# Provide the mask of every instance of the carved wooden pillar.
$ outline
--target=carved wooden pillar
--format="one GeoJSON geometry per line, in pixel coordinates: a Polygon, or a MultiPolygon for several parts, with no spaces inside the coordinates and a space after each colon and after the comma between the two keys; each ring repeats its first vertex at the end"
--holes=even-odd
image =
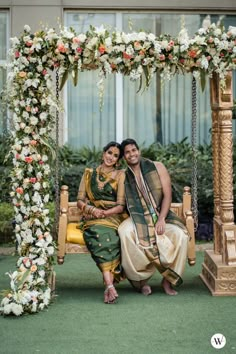
{"type": "Polygon", "coordinates": [[[212,127],[213,166],[214,202],[214,251],[209,250],[205,251],[204,261],[202,265],[202,272],[200,276],[213,295],[220,295],[224,296],[232,295],[236,296],[236,225],[234,224],[233,205],[233,148],[232,125],[232,74],[230,71],[226,78],[226,84],[224,90],[220,88],[218,75],[214,74],[210,82],[211,86],[212,127]]]}
{"type": "Polygon", "coordinates": [[[219,156],[220,152],[219,145],[219,138],[218,109],[218,89],[216,89],[218,83],[218,79],[215,74],[210,82],[211,105],[212,111],[212,143],[213,165],[213,180],[214,202],[214,220],[213,224],[214,228],[214,250],[216,254],[221,254],[221,248],[220,229],[219,224],[220,226],[220,184],[219,161],[219,156]]]}

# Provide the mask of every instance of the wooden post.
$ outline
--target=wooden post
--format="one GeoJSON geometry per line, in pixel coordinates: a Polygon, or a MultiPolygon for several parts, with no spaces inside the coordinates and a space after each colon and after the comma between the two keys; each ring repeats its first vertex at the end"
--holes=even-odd
{"type": "Polygon", "coordinates": [[[236,225],[234,224],[233,203],[233,148],[232,125],[232,108],[233,104],[232,95],[232,72],[229,72],[226,78],[226,84],[223,91],[219,84],[219,77],[215,73],[210,81],[211,91],[212,123],[213,170],[214,200],[214,251],[205,251],[204,261],[202,267],[202,272],[200,276],[213,295],[220,295],[224,296],[231,295],[236,295],[236,225]]]}

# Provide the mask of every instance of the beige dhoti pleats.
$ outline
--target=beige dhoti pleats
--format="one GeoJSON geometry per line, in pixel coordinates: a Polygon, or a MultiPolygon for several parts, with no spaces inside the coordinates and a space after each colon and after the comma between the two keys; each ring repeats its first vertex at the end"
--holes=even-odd
{"type": "MultiPolygon", "coordinates": [[[[171,283],[175,285],[178,277],[181,277],[184,271],[187,256],[188,236],[181,228],[176,225],[170,224],[166,224],[165,237],[167,237],[172,244],[171,251],[167,250],[166,254],[161,254],[161,248],[158,251],[155,245],[152,249],[144,249],[136,243],[137,238],[136,238],[134,225],[130,217],[119,226],[118,231],[121,242],[121,255],[122,265],[128,279],[136,281],[146,280],[152,276],[157,268],[162,275],[168,279],[171,283]],[[176,274],[177,278],[175,280],[170,273],[170,269],[172,274],[176,274]]],[[[166,252],[163,247],[162,252],[166,252]]],[[[161,235],[156,237],[162,237],[161,235]]]]}

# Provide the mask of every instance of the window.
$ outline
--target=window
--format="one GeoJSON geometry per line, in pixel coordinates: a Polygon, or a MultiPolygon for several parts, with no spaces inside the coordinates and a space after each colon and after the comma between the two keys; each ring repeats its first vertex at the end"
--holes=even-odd
{"type": "MultiPolygon", "coordinates": [[[[121,75],[111,75],[106,79],[103,111],[100,111],[97,85],[98,75],[96,71],[79,73],[78,87],[74,87],[70,79],[67,85],[66,102],[65,136],[63,140],[70,145],[77,148],[85,145],[91,147],[101,147],[111,140],[120,141],[124,138],[131,137],[135,139],[142,145],[147,146],[154,142],[159,142],[166,144],[179,141],[186,137],[191,141],[191,91],[192,79],[191,75],[177,75],[169,82],[162,82],[159,74],[157,73],[148,90],[137,93],[139,83],[133,83],[128,78],[121,75]]],[[[77,33],[85,33],[91,25],[98,27],[102,25],[106,26],[111,32],[116,29],[127,32],[143,30],[147,32],[152,32],[158,36],[162,33],[168,33],[173,36],[177,36],[184,21],[190,37],[201,27],[206,15],[196,14],[184,15],[168,13],[164,14],[152,13],[119,12],[114,13],[110,12],[96,12],[92,13],[65,11],[65,26],[74,28],[77,33]]],[[[197,112],[198,118],[198,143],[210,142],[211,115],[209,91],[209,85],[207,81],[206,89],[203,93],[198,86],[197,112]]],[[[236,25],[236,16],[224,16],[221,20],[225,22],[225,27],[236,25]]],[[[219,16],[214,15],[211,22],[219,22],[219,16]]]]}
{"type": "MultiPolygon", "coordinates": [[[[8,44],[9,35],[8,26],[8,12],[6,11],[1,11],[0,9],[0,90],[1,92],[4,87],[6,82],[6,70],[5,66],[7,58],[8,44]]],[[[4,107],[2,102],[0,102],[0,134],[1,134],[6,130],[7,124],[6,112],[5,107],[4,107]]]]}

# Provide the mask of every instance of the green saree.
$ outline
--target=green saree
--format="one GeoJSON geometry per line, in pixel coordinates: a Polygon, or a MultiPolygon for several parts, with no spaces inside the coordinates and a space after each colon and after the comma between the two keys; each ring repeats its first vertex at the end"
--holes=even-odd
{"type": "MultiPolygon", "coordinates": [[[[125,219],[126,215],[124,214],[115,214],[104,219],[93,219],[85,220],[83,224],[83,229],[84,239],[87,247],[90,252],[93,259],[101,271],[111,271],[114,275],[114,277],[118,282],[122,276],[123,278],[120,259],[120,241],[117,230],[121,222],[125,219]]],[[[97,174],[96,169],[86,169],[82,178],[80,185],[77,199],[87,203],[88,204],[95,207],[106,210],[117,205],[125,205],[124,184],[124,172],[120,170],[115,171],[113,178],[110,178],[108,183],[106,183],[102,189],[98,189],[97,174]]],[[[105,174],[103,177],[106,178],[105,174]]]]}

